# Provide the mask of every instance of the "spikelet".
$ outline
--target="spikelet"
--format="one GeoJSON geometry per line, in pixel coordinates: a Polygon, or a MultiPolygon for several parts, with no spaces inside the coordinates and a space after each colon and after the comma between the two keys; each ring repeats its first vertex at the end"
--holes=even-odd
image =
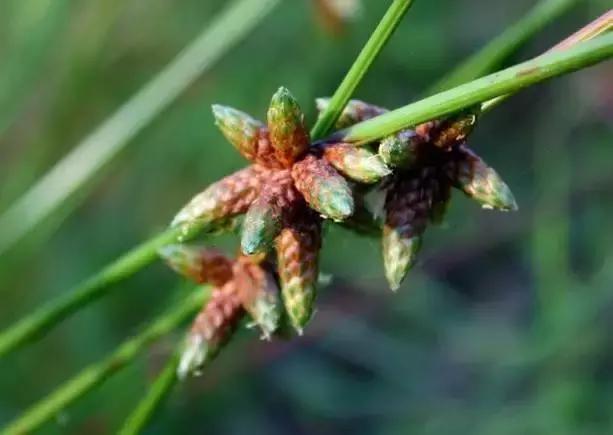
{"type": "Polygon", "coordinates": [[[425,124],[430,126],[430,130],[428,133],[430,143],[439,148],[447,150],[464,142],[468,136],[473,130],[477,121],[478,109],[471,109],[452,116],[440,122],[425,124]]]}
{"type": "Polygon", "coordinates": [[[385,274],[392,290],[398,289],[409,269],[414,265],[417,254],[421,246],[421,239],[430,216],[433,202],[433,171],[430,167],[397,175],[387,189],[385,201],[385,210],[386,214],[382,240],[385,274]]]}
{"type": "Polygon", "coordinates": [[[269,339],[272,333],[278,328],[282,310],[282,306],[277,285],[269,271],[265,269],[265,263],[262,262],[263,256],[248,257],[244,256],[238,258],[234,265],[234,271],[235,281],[239,290],[240,298],[244,309],[249,313],[255,324],[259,326],[262,332],[262,338],[269,339]]]}
{"type": "Polygon", "coordinates": [[[488,165],[477,155],[465,146],[460,146],[453,154],[452,158],[445,167],[446,173],[453,185],[464,192],[468,196],[476,200],[485,208],[494,209],[504,211],[514,211],[518,208],[514,197],[509,187],[502,179],[495,170],[488,165]]]}
{"type": "Polygon", "coordinates": [[[378,155],[373,153],[365,148],[360,148],[348,143],[338,143],[325,146],[324,156],[327,161],[342,174],[355,181],[368,184],[374,183],[391,173],[385,164],[378,155]]]}
{"type": "MultiPolygon", "coordinates": [[[[353,99],[348,102],[335,125],[337,129],[345,128],[362,121],[373,118],[387,112],[387,109],[355,99],[353,99]]],[[[316,98],[316,104],[317,110],[320,112],[324,111],[328,106],[331,98],[316,98]]]]}
{"type": "Polygon", "coordinates": [[[211,224],[245,212],[249,206],[256,198],[260,184],[260,177],[263,172],[261,168],[256,165],[252,165],[220,180],[195,196],[175,217],[171,224],[173,226],[199,221],[211,224]]]}
{"type": "Polygon", "coordinates": [[[250,206],[245,216],[242,227],[241,240],[241,248],[243,253],[247,255],[251,255],[259,253],[264,253],[268,251],[281,228],[282,220],[282,208],[275,197],[271,195],[261,195],[250,206]]]}
{"type": "Polygon", "coordinates": [[[170,244],[159,249],[159,254],[173,270],[197,283],[201,284],[208,283],[218,287],[222,286],[231,279],[233,275],[232,268],[232,261],[217,250],[200,246],[177,244],[170,244]]]}
{"type": "Polygon", "coordinates": [[[196,318],[187,337],[184,350],[177,370],[179,378],[184,378],[190,373],[196,372],[206,361],[214,356],[231,334],[244,313],[236,283],[232,280],[221,287],[214,289],[210,298],[196,318]]]}
{"type": "Polygon", "coordinates": [[[424,138],[411,129],[406,129],[398,132],[383,139],[380,143],[378,152],[385,164],[391,167],[407,169],[414,166],[419,156],[419,152],[424,143],[424,138]]]}
{"type": "Polygon", "coordinates": [[[281,165],[277,162],[270,139],[268,129],[263,123],[253,118],[249,115],[241,111],[227,106],[217,105],[213,105],[212,109],[215,119],[215,123],[219,128],[226,139],[246,158],[250,161],[271,168],[277,168],[281,165]]]}
{"type": "Polygon", "coordinates": [[[282,87],[273,95],[270,105],[267,116],[270,137],[277,159],[284,167],[288,168],[301,156],[305,153],[308,148],[310,140],[308,131],[305,126],[304,115],[297,102],[291,94],[286,88],[282,87]]]}
{"type": "Polygon", "coordinates": [[[324,160],[313,155],[307,155],[304,159],[297,163],[292,168],[292,177],[295,183],[295,187],[301,192],[304,198],[309,205],[323,216],[337,221],[341,221],[350,216],[353,212],[354,206],[352,194],[350,187],[346,180],[328,163],[324,160]]]}
{"type": "Polygon", "coordinates": [[[312,215],[301,222],[296,223],[283,229],[276,240],[276,248],[280,283],[283,300],[287,314],[292,325],[300,335],[312,315],[315,298],[318,273],[318,257],[321,246],[321,225],[319,219],[312,215]]]}

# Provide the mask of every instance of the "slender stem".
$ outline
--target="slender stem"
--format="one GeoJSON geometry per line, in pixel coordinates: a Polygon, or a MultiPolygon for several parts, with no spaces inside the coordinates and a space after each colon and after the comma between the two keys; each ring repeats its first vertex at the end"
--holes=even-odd
{"type": "MultiPolygon", "coordinates": [[[[553,47],[549,49],[546,53],[553,51],[564,50],[569,48],[579,43],[592,39],[613,29],[613,10],[610,10],[576,32],[553,47]]],[[[492,109],[512,95],[513,94],[506,94],[485,102],[481,106],[481,112],[486,112],[492,109]]]]}
{"type": "Polygon", "coordinates": [[[177,374],[177,370],[180,359],[180,352],[176,351],[169,359],[166,365],[146,394],[129,416],[122,427],[118,432],[121,435],[136,435],[142,432],[152,418],[172,389],[178,379],[177,374]]]}
{"type": "Polygon", "coordinates": [[[202,305],[210,292],[206,290],[195,292],[168,311],[156,319],[140,334],[126,341],[121,345],[107,358],[86,368],[29,409],[0,432],[7,435],[31,433],[54,416],[60,411],[102,383],[111,376],[129,363],[149,344],[163,335],[171,331],[194,314],[202,305]]]}
{"type": "Polygon", "coordinates": [[[580,0],[541,0],[524,16],[517,22],[508,28],[501,34],[490,42],[486,46],[470,57],[432,86],[425,94],[429,95],[442,91],[482,76],[497,68],[506,59],[514,53],[544,27],[576,5],[580,0]]]}
{"type": "Polygon", "coordinates": [[[113,285],[127,278],[153,261],[157,258],[157,252],[160,247],[178,240],[186,240],[194,237],[203,229],[203,225],[196,224],[188,228],[184,227],[172,228],[132,249],[120,257],[61,297],[38,309],[25,317],[12,326],[0,333],[0,357],[1,357],[30,341],[44,334],[52,327],[72,313],[110,292],[113,285]]]}
{"type": "Polygon", "coordinates": [[[356,59],[332,97],[328,106],[320,115],[312,129],[311,134],[312,140],[316,140],[328,133],[341,114],[345,106],[358,85],[400,22],[402,18],[412,4],[414,0],[394,0],[383,17],[356,59]]]}
{"type": "Polygon", "coordinates": [[[0,255],[9,250],[47,217],[62,206],[75,207],[78,201],[67,201],[74,193],[81,189],[146,126],[167,107],[191,84],[217,61],[220,57],[240,40],[245,37],[280,0],[236,0],[231,3],[209,26],[165,68],[78,145],[52,168],[0,217],[0,255]]]}
{"type": "Polygon", "coordinates": [[[613,34],[608,34],[580,44],[567,50],[551,52],[528,61],[408,105],[371,119],[354,125],[331,136],[328,140],[339,140],[358,143],[367,143],[381,138],[400,130],[428,120],[435,119],[499,96],[518,91],[530,85],[598,63],[613,56],[613,34]]]}

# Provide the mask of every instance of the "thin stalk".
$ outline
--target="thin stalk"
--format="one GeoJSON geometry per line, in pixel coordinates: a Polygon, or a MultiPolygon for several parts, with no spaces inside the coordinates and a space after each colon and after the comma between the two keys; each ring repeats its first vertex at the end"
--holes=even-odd
{"type": "Polygon", "coordinates": [[[550,23],[580,2],[582,0],[541,0],[529,12],[513,25],[509,27],[501,34],[490,42],[483,48],[463,62],[455,69],[432,86],[425,94],[429,95],[442,91],[482,76],[497,68],[506,59],[519,49],[537,33],[550,23]]]}
{"type": "Polygon", "coordinates": [[[354,62],[334,94],[330,100],[329,104],[326,109],[321,113],[311,131],[311,136],[312,140],[316,140],[328,133],[335,123],[360,82],[400,22],[402,18],[412,4],[414,0],[394,0],[354,62]]]}
{"type": "Polygon", "coordinates": [[[92,390],[129,363],[147,346],[152,342],[171,331],[193,315],[199,310],[210,292],[206,290],[195,292],[168,311],[156,319],[140,334],[126,341],[121,345],[109,356],[98,363],[91,365],[33,406],[3,429],[0,432],[7,435],[31,433],[72,403],[92,390]]]}
{"type": "Polygon", "coordinates": [[[145,127],[199,77],[207,70],[230,48],[247,35],[280,0],[236,0],[231,3],[209,26],[165,68],[52,168],[0,217],[0,255],[9,250],[53,212],[63,206],[76,207],[77,201],[66,202],[74,193],[81,189],[145,127]]]}
{"type": "MultiPolygon", "coordinates": [[[[610,31],[613,29],[613,10],[610,10],[579,30],[550,49],[546,53],[553,51],[565,50],[581,42],[585,42],[610,31]]],[[[483,113],[492,109],[512,95],[513,94],[507,94],[495,98],[489,101],[484,102],[481,106],[481,110],[483,113]]]]}
{"type": "Polygon", "coordinates": [[[135,435],[140,434],[152,418],[172,389],[178,379],[177,374],[177,370],[180,359],[180,352],[176,350],[170,358],[162,371],[157,377],[155,381],[145,396],[131,413],[122,427],[118,432],[121,435],[135,435]]]}
{"type": "Polygon", "coordinates": [[[550,52],[528,61],[424,99],[363,122],[357,124],[333,134],[328,140],[352,142],[359,144],[366,143],[379,139],[400,130],[432,119],[436,119],[493,98],[518,91],[526,87],[554,77],[581,69],[605,60],[613,56],[613,34],[608,34],[580,44],[567,50],[550,52]]]}
{"type": "Polygon", "coordinates": [[[183,241],[194,237],[203,229],[203,225],[196,224],[188,228],[183,227],[172,228],[145,242],[129,251],[117,259],[61,297],[45,305],[23,318],[0,334],[0,358],[10,352],[44,334],[52,327],[74,312],[105,295],[109,293],[115,284],[132,275],[156,259],[158,249],[177,240],[183,241]]]}

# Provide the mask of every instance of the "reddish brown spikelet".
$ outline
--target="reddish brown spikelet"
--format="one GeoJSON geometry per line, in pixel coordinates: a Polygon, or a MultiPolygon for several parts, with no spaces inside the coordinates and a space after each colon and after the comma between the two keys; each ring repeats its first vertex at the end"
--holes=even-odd
{"type": "MultiPolygon", "coordinates": [[[[345,128],[357,123],[373,118],[387,112],[387,109],[355,99],[353,99],[348,102],[336,123],[335,127],[339,129],[345,128]]],[[[331,98],[316,98],[316,105],[319,112],[321,112],[327,108],[331,98]]]]}
{"type": "Polygon", "coordinates": [[[337,143],[326,146],[324,152],[325,159],[340,172],[352,180],[369,184],[377,182],[382,178],[390,174],[390,171],[380,157],[366,148],[358,147],[348,143],[337,143]]]}
{"type": "Polygon", "coordinates": [[[173,226],[196,221],[203,221],[210,223],[244,213],[257,196],[261,182],[261,178],[266,172],[265,168],[253,165],[236,172],[211,185],[192,199],[176,216],[171,225],[173,226]]]}
{"type": "Polygon", "coordinates": [[[289,319],[296,330],[300,333],[312,315],[316,292],[316,286],[318,274],[318,257],[321,246],[321,224],[319,218],[311,214],[309,218],[283,229],[276,240],[276,245],[279,275],[283,299],[289,319]]]}
{"type": "Polygon", "coordinates": [[[383,235],[383,253],[386,276],[393,290],[397,289],[409,270],[415,262],[416,255],[421,245],[421,237],[425,230],[430,217],[434,200],[433,195],[433,180],[434,172],[431,167],[406,173],[399,174],[388,188],[385,200],[385,208],[386,214],[383,235]]]}
{"type": "Polygon", "coordinates": [[[429,131],[429,141],[438,148],[449,149],[464,142],[475,126],[477,121],[477,113],[474,111],[467,111],[453,116],[440,122],[429,131]]]}
{"type": "Polygon", "coordinates": [[[346,180],[329,164],[324,160],[313,155],[307,155],[304,159],[294,165],[292,169],[292,177],[295,183],[295,186],[302,194],[307,203],[315,210],[325,217],[338,221],[342,221],[348,217],[353,213],[354,204],[351,190],[346,180]]]}
{"type": "Polygon", "coordinates": [[[165,259],[172,269],[200,284],[209,283],[217,287],[221,287],[232,278],[233,274],[232,269],[232,261],[217,250],[200,246],[175,244],[165,246],[159,250],[160,255],[165,259]]]}
{"type": "Polygon", "coordinates": [[[468,196],[481,203],[483,207],[488,208],[505,211],[513,211],[518,209],[517,204],[513,195],[509,187],[502,179],[496,171],[485,162],[477,155],[465,146],[459,146],[452,154],[451,158],[445,167],[446,173],[453,185],[464,192],[468,196]]]}
{"type": "Polygon", "coordinates": [[[267,263],[261,261],[262,256],[240,256],[234,264],[234,274],[242,305],[262,331],[263,337],[268,339],[274,331],[278,328],[281,315],[281,306],[278,288],[271,274],[267,268],[267,263]]]}
{"type": "Polygon", "coordinates": [[[233,280],[220,287],[213,290],[211,297],[197,316],[192,325],[178,369],[178,375],[182,378],[188,374],[198,370],[205,361],[213,357],[230,336],[244,313],[236,284],[233,280]]]}
{"type": "Polygon", "coordinates": [[[310,140],[308,131],[304,121],[304,116],[297,102],[291,94],[286,88],[282,87],[273,95],[268,112],[268,125],[270,137],[277,159],[283,167],[289,168],[297,159],[305,153],[308,148],[310,140]]]}

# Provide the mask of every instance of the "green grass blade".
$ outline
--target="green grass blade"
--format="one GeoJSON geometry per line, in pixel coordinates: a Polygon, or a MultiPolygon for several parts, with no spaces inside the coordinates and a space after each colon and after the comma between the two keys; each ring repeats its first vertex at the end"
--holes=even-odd
{"type": "Polygon", "coordinates": [[[48,395],[0,431],[4,435],[15,435],[33,432],[63,409],[83,396],[99,385],[128,364],[147,346],[155,340],[171,331],[195,314],[206,300],[209,292],[205,290],[195,292],[161,316],[152,321],[148,327],[140,334],[126,341],[121,345],[109,356],[101,361],[86,368],[77,375],[48,395]]]}
{"type": "Polygon", "coordinates": [[[345,76],[331,99],[327,108],[321,113],[311,131],[311,136],[312,140],[316,140],[328,133],[335,123],[360,82],[384,46],[391,36],[406,12],[412,4],[414,0],[394,0],[354,62],[350,69],[345,76]]]}
{"type": "MultiPolygon", "coordinates": [[[[187,47],[164,69],[90,135],[52,168],[0,217],[0,255],[9,250],[48,216],[64,205],[69,197],[82,188],[146,126],[171,103],[206,70],[210,68],[223,54],[247,34],[281,0],[235,0],[187,47]]],[[[70,207],[76,206],[76,202],[71,202],[70,207]]]]}
{"type": "Polygon", "coordinates": [[[607,34],[565,50],[550,52],[528,61],[410,104],[377,117],[357,124],[347,129],[335,133],[329,140],[339,140],[358,143],[365,143],[379,139],[400,130],[429,120],[438,118],[499,96],[515,92],[529,86],[551,78],[578,70],[608,59],[613,56],[613,34],[607,34]]]}
{"type": "Polygon", "coordinates": [[[513,25],[509,27],[501,34],[472,56],[468,58],[457,67],[430,88],[425,94],[429,95],[443,91],[482,76],[501,66],[502,62],[518,50],[536,34],[553,21],[583,0],[540,0],[529,12],[513,25]]]}
{"type": "Polygon", "coordinates": [[[180,352],[176,351],[170,358],[160,374],[157,377],[147,393],[128,417],[122,428],[117,432],[121,435],[135,435],[140,434],[152,418],[172,389],[178,379],[177,374],[177,370],[180,359],[180,352]]]}

